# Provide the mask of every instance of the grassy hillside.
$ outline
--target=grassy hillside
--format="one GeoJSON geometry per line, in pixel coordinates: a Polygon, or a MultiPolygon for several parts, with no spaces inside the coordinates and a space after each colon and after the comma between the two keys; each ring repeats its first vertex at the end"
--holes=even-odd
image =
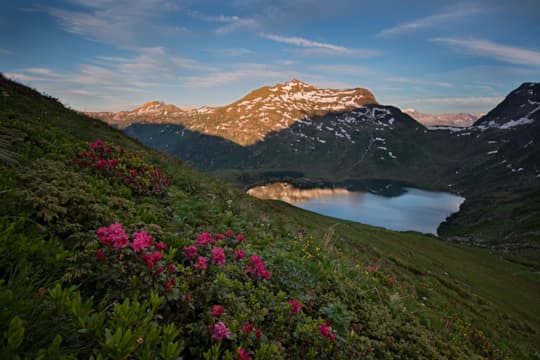
{"type": "Polygon", "coordinates": [[[255,200],[217,180],[198,173],[176,159],[147,148],[104,124],[64,108],[61,104],[20,85],[5,81],[0,84],[8,95],[0,100],[0,334],[0,358],[188,359],[373,358],[539,358],[536,345],[540,340],[540,277],[532,269],[480,250],[443,244],[432,236],[394,232],[316,215],[279,202],[255,200]]]}

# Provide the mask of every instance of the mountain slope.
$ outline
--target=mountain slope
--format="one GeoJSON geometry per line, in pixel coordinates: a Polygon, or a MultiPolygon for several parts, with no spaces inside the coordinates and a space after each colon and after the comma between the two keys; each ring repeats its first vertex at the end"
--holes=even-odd
{"type": "Polygon", "coordinates": [[[18,167],[0,161],[0,333],[0,354],[2,358],[29,357],[136,357],[197,358],[214,355],[218,358],[236,358],[241,348],[255,357],[278,358],[299,358],[308,353],[318,358],[447,358],[502,357],[534,358],[538,340],[540,317],[537,305],[540,283],[533,270],[482,251],[445,244],[430,236],[411,233],[399,233],[310,214],[279,202],[257,201],[222,183],[190,169],[183,162],[149,149],[108,126],[62,107],[60,103],[16,83],[6,82],[7,101],[1,103],[3,149],[17,154],[18,167]],[[133,193],[131,186],[95,169],[78,166],[78,158],[99,148],[95,140],[100,138],[123,158],[158,166],[173,182],[162,195],[133,193]],[[132,258],[138,259],[136,248],[104,247],[96,235],[96,229],[118,221],[123,224],[129,235],[145,239],[142,228],[155,238],[152,247],[169,245],[158,262],[167,266],[148,274],[149,261],[128,262],[132,258]],[[201,247],[197,251],[208,258],[208,268],[202,273],[187,256],[191,244],[203,230],[221,234],[231,228],[246,238],[214,240],[227,251],[223,266],[201,247]],[[259,255],[272,277],[258,280],[237,264],[249,266],[248,259],[236,259],[230,247],[243,248],[248,255],[259,255]],[[212,331],[220,322],[232,332],[228,339],[212,339],[212,331]],[[162,284],[160,276],[169,276],[176,274],[175,284],[162,284]]]}

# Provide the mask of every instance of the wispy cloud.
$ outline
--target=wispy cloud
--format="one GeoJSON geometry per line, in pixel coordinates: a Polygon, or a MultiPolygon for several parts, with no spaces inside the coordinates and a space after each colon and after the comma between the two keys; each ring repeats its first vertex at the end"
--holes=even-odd
{"type": "Polygon", "coordinates": [[[232,31],[241,29],[246,28],[255,28],[259,26],[259,22],[253,18],[244,18],[237,16],[227,16],[223,15],[215,16],[211,16],[199,13],[200,12],[191,12],[191,16],[197,19],[209,22],[221,23],[224,24],[216,29],[215,32],[218,34],[223,34],[228,33],[232,31]]]}
{"type": "Polygon", "coordinates": [[[521,48],[497,43],[487,40],[482,40],[455,38],[434,38],[433,42],[443,43],[462,50],[468,54],[494,58],[504,62],[532,66],[540,66],[540,52],[538,51],[521,48]]]}
{"type": "Polygon", "coordinates": [[[382,37],[387,37],[425,28],[436,26],[445,23],[462,20],[464,18],[482,13],[485,10],[473,5],[465,4],[463,5],[459,5],[445,10],[433,15],[407,22],[402,23],[390,28],[381,31],[376,35],[382,37]]]}
{"type": "Polygon", "coordinates": [[[179,57],[162,47],[138,48],[133,56],[123,57],[111,57],[103,56],[89,59],[88,63],[80,64],[75,70],[58,73],[48,68],[36,67],[22,68],[6,74],[7,76],[23,82],[29,82],[34,86],[46,88],[48,92],[60,97],[65,101],[76,106],[81,103],[87,104],[94,102],[102,105],[97,110],[109,109],[118,110],[117,104],[133,101],[134,95],[144,96],[145,101],[154,92],[165,87],[173,87],[178,86],[178,77],[184,74],[192,74],[212,72],[217,72],[216,68],[207,65],[191,58],[179,57]],[[110,101],[110,105],[105,104],[110,101]]]}
{"type": "Polygon", "coordinates": [[[210,53],[228,57],[239,57],[254,54],[254,51],[248,49],[242,48],[216,48],[212,49],[207,49],[206,51],[210,53]]]}
{"type": "Polygon", "coordinates": [[[299,37],[286,37],[273,34],[268,34],[264,33],[260,35],[264,38],[278,42],[302,47],[313,48],[319,48],[326,49],[341,53],[346,53],[352,50],[345,47],[328,43],[314,41],[299,37]]]}
{"type": "Polygon", "coordinates": [[[415,85],[429,86],[433,86],[447,88],[451,88],[454,86],[453,85],[447,82],[434,81],[417,79],[410,78],[397,76],[390,76],[392,77],[387,77],[383,80],[393,83],[401,83],[415,85]]]}
{"type": "Polygon", "coordinates": [[[380,51],[372,49],[365,49],[351,48],[329,43],[315,41],[300,37],[289,37],[268,33],[261,33],[260,36],[269,40],[302,48],[303,49],[295,49],[294,52],[306,55],[326,55],[339,54],[366,56],[376,56],[380,54],[380,51]]]}
{"type": "Polygon", "coordinates": [[[95,41],[110,43],[124,47],[134,46],[155,33],[189,33],[189,30],[183,27],[173,27],[161,25],[160,18],[170,11],[180,9],[172,0],[99,0],[95,1],[87,0],[69,0],[73,4],[77,5],[83,9],[69,10],[63,8],[51,7],[46,10],[51,16],[55,18],[65,31],[83,36],[95,41]]]}
{"type": "Polygon", "coordinates": [[[14,53],[11,51],[6,49],[0,48],[0,56],[3,55],[11,55],[14,53]]]}

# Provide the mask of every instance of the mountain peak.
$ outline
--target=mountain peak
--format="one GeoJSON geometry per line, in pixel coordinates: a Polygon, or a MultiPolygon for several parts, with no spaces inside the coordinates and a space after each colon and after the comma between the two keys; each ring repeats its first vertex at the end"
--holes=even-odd
{"type": "Polygon", "coordinates": [[[192,130],[207,134],[220,136],[242,145],[249,145],[261,140],[269,133],[287,128],[297,122],[310,117],[323,116],[329,113],[347,112],[361,107],[368,104],[377,104],[375,97],[369,90],[363,88],[347,89],[330,89],[318,88],[297,79],[292,80],[272,86],[262,87],[251,92],[238,101],[226,106],[215,108],[184,109],[158,101],[149,102],[130,112],[122,112],[114,115],[106,114],[97,116],[107,121],[124,127],[134,123],[164,123],[181,124],[192,130]]]}
{"type": "Polygon", "coordinates": [[[540,83],[536,82],[528,82],[522,84],[514,90],[500,103],[486,115],[478,120],[474,125],[485,129],[490,128],[511,129],[517,126],[534,124],[536,120],[540,119],[540,83]]]}

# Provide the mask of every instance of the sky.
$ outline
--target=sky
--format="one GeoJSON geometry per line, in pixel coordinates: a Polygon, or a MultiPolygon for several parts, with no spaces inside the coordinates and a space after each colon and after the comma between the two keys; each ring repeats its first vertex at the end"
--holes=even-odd
{"type": "Polygon", "coordinates": [[[431,113],[462,112],[487,112],[523,82],[540,81],[540,2],[536,0],[423,1],[303,0],[240,0],[220,1],[198,0],[0,0],[0,73],[57,98],[66,105],[79,111],[115,111],[132,109],[147,101],[158,100],[186,107],[226,105],[239,99],[255,88],[287,81],[295,78],[318,87],[337,88],[363,87],[372,91],[379,103],[431,113]]]}

